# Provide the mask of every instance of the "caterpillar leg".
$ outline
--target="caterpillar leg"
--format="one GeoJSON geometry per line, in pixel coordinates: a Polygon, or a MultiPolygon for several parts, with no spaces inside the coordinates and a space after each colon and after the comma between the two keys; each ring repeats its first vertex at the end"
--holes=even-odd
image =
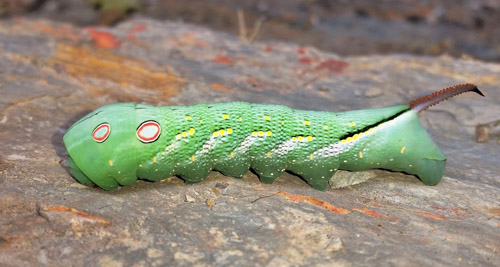
{"type": "Polygon", "coordinates": [[[238,178],[242,178],[245,173],[247,173],[250,167],[250,162],[247,154],[240,153],[236,152],[232,152],[227,154],[215,163],[215,165],[213,169],[219,171],[226,176],[238,178]]]}
{"type": "Polygon", "coordinates": [[[83,174],[71,157],[68,157],[67,162],[68,165],[71,173],[76,180],[82,184],[88,186],[92,186],[95,184],[84,174],[83,174]]]}
{"type": "Polygon", "coordinates": [[[302,177],[310,186],[317,190],[323,191],[327,190],[329,185],[329,181],[335,172],[338,165],[338,160],[336,163],[335,159],[327,158],[321,159],[313,159],[299,163],[295,163],[288,169],[291,171],[302,177]]]}
{"type": "Polygon", "coordinates": [[[201,181],[205,179],[209,174],[212,169],[211,164],[209,159],[205,157],[197,158],[194,156],[187,161],[180,163],[180,166],[176,167],[175,174],[180,176],[187,183],[196,183],[201,181]]]}
{"type": "Polygon", "coordinates": [[[175,163],[171,158],[161,156],[161,153],[160,153],[152,159],[145,162],[140,163],[137,167],[137,177],[147,180],[152,181],[159,181],[172,176],[175,164],[175,163]]]}
{"type": "Polygon", "coordinates": [[[262,157],[254,159],[252,163],[252,169],[258,174],[259,178],[262,183],[270,184],[285,171],[286,161],[282,159],[284,158],[272,157],[269,153],[266,157],[262,157]]]}

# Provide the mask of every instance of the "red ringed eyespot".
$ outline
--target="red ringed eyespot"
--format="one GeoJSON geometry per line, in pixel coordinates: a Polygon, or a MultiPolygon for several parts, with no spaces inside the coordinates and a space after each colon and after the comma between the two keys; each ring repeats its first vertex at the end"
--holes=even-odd
{"type": "Polygon", "coordinates": [[[108,137],[111,129],[109,124],[107,123],[102,123],[95,128],[92,133],[92,137],[96,142],[101,143],[105,141],[108,137]]]}
{"type": "Polygon", "coordinates": [[[159,137],[161,133],[161,128],[158,122],[154,121],[145,121],[137,128],[136,135],[139,140],[144,143],[150,143],[156,141],[159,137]]]}

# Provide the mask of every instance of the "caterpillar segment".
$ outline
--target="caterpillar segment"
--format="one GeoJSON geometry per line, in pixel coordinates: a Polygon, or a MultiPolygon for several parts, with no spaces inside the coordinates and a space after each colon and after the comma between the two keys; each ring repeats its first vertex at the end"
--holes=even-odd
{"type": "Polygon", "coordinates": [[[251,168],[256,172],[263,183],[271,183],[285,171],[290,171],[300,176],[315,189],[327,190],[329,181],[338,169],[357,171],[377,168],[403,172],[415,175],[426,185],[438,184],[443,175],[447,157],[430,138],[418,120],[417,113],[437,103],[455,95],[470,91],[483,95],[473,84],[465,84],[448,88],[433,94],[413,101],[409,104],[377,109],[359,110],[336,113],[319,111],[294,110],[285,106],[257,104],[238,102],[159,107],[129,103],[109,105],[97,109],[75,123],[63,137],[69,157],[68,164],[71,173],[80,183],[91,186],[95,184],[104,189],[109,190],[135,182],[138,178],[155,181],[177,175],[189,183],[201,182],[213,170],[219,171],[225,175],[240,178],[251,168]]]}

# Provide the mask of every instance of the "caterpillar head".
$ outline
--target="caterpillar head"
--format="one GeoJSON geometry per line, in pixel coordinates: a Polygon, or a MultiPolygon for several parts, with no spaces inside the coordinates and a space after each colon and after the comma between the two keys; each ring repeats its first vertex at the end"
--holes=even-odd
{"type": "Polygon", "coordinates": [[[69,155],[68,160],[70,171],[75,178],[83,184],[88,185],[96,184],[102,188],[107,190],[117,188],[119,184],[124,185],[129,184],[137,180],[136,173],[135,146],[133,145],[136,138],[135,113],[135,105],[131,103],[120,104],[101,107],[87,115],[70,127],[63,138],[65,144],[69,155]]]}

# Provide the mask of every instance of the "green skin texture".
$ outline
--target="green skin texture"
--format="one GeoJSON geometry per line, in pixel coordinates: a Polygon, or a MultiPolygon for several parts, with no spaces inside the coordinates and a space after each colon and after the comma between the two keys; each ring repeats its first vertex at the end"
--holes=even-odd
{"type": "Polygon", "coordinates": [[[76,122],[65,134],[64,141],[69,155],[68,162],[70,171],[79,182],[86,185],[96,184],[103,189],[109,190],[135,182],[138,178],[155,181],[177,175],[189,183],[201,182],[213,170],[221,171],[224,175],[240,178],[251,168],[256,172],[263,183],[271,183],[286,170],[299,175],[315,189],[326,190],[331,177],[338,169],[356,171],[371,169],[385,169],[417,175],[424,184],[435,185],[442,179],[446,157],[429,136],[418,120],[417,113],[405,105],[376,109],[350,111],[337,113],[314,111],[294,110],[284,106],[231,102],[224,103],[158,107],[128,103],[103,106],[76,122]],[[161,125],[161,135],[155,142],[142,143],[135,134],[140,124],[152,119],[161,125]],[[97,126],[106,122],[112,128],[107,139],[100,143],[93,140],[92,133],[97,126]]]}

